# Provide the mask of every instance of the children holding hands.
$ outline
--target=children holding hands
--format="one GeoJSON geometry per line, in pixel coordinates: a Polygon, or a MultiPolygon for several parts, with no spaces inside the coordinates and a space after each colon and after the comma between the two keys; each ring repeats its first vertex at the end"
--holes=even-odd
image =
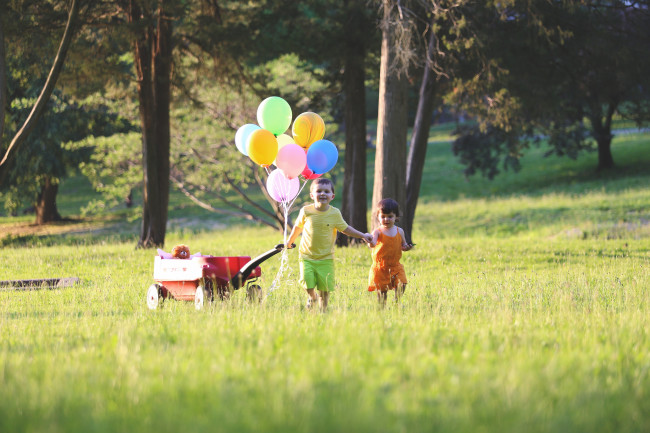
{"type": "Polygon", "coordinates": [[[363,239],[372,250],[373,263],[369,272],[368,291],[377,291],[380,307],[385,307],[388,290],[395,290],[396,301],[400,299],[406,288],[407,280],[404,268],[400,262],[402,252],[412,249],[413,245],[407,243],[403,229],[395,225],[399,217],[399,204],[394,200],[389,198],[381,200],[377,206],[377,215],[379,226],[372,234],[360,232],[347,224],[338,209],[330,205],[335,195],[332,181],[325,178],[316,178],[310,186],[310,197],[315,203],[302,207],[284,248],[293,248],[295,239],[302,234],[299,249],[300,286],[308,293],[307,308],[311,309],[320,298],[320,310],[326,311],[330,292],[334,290],[335,284],[334,261],[334,249],[337,231],[352,237],[363,239]]]}

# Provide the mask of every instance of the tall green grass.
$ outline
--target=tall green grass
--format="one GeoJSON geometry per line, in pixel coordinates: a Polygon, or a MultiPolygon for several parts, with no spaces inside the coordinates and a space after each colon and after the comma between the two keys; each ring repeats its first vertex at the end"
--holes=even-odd
{"type": "MultiPolygon", "coordinates": [[[[597,177],[589,161],[541,159],[541,150],[528,156],[521,174],[506,173],[491,183],[480,179],[464,180],[447,144],[431,141],[414,231],[417,247],[402,256],[410,283],[403,300],[380,311],[374,295],[365,289],[370,256],[365,246],[336,250],[337,287],[326,315],[304,310],[305,294],[296,286],[297,252],[289,253],[289,273],[260,306],[247,303],[242,293],[197,312],[191,303],[168,300],[160,310],[150,312],[145,305],[145,289],[152,283],[153,251],[134,249],[135,242],[116,233],[91,236],[73,235],[62,241],[37,239],[1,250],[1,279],[78,276],[82,283],[72,288],[24,291],[0,290],[0,432],[101,432],[124,431],[406,432],[421,431],[464,432],[644,432],[650,430],[650,199],[646,137],[617,138],[615,154],[622,172],[597,177]]],[[[280,233],[264,228],[234,225],[214,230],[179,226],[168,233],[167,246],[186,242],[194,252],[217,255],[257,255],[282,240],[280,233]]],[[[281,262],[276,256],[262,264],[264,288],[268,290],[281,262]]]]}

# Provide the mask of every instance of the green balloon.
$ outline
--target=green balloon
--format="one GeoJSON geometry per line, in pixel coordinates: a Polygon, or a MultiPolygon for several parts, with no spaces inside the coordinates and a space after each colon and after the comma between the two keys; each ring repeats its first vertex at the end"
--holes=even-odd
{"type": "Polygon", "coordinates": [[[285,132],[290,126],[292,118],[292,113],[290,105],[282,98],[275,96],[267,98],[259,105],[257,112],[257,119],[260,126],[277,136],[285,132]]]}

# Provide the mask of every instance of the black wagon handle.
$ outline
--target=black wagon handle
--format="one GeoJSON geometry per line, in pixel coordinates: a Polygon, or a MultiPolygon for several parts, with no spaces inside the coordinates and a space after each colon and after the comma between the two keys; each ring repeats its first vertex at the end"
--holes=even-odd
{"type": "MultiPolygon", "coordinates": [[[[269,250],[262,254],[252,259],[241,268],[231,279],[231,284],[235,290],[241,288],[244,282],[255,268],[263,262],[281,252],[284,248],[284,244],[281,243],[276,245],[273,249],[269,250]]],[[[292,245],[295,247],[295,244],[292,245]]]]}

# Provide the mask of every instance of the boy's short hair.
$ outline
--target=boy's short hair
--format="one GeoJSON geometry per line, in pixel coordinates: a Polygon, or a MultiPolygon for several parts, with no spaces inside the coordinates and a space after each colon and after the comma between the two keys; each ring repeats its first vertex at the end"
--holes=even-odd
{"type": "Polygon", "coordinates": [[[332,181],[328,178],[317,178],[312,181],[312,182],[310,186],[310,191],[313,191],[317,186],[324,185],[329,186],[333,194],[334,192],[334,185],[332,181]]]}
{"type": "Polygon", "coordinates": [[[400,217],[399,205],[394,199],[390,198],[385,198],[378,202],[377,207],[377,212],[385,214],[393,213],[396,217],[400,217]]]}

